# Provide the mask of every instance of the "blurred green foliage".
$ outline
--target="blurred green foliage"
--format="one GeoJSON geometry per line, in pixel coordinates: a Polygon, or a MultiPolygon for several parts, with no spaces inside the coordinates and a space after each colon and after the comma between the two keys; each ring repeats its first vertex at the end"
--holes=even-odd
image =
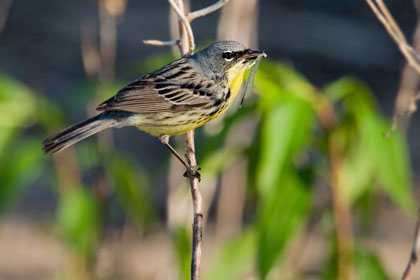
{"type": "Polygon", "coordinates": [[[354,78],[343,78],[325,87],[325,93],[331,100],[337,102],[343,106],[341,121],[336,131],[346,147],[346,159],[340,172],[342,176],[342,182],[347,198],[354,202],[377,182],[383,187],[385,192],[405,211],[412,213],[415,206],[410,189],[411,185],[411,176],[407,149],[403,135],[397,132],[388,137],[384,136],[390,128],[389,121],[385,120],[378,112],[372,94],[364,83],[354,78]]]}
{"type": "MultiPolygon", "coordinates": [[[[250,202],[256,213],[251,222],[245,224],[242,233],[219,247],[203,279],[241,279],[254,268],[261,279],[277,279],[269,274],[280,268],[291,245],[316,214],[315,220],[333,225],[335,214],[330,205],[315,210],[313,198],[320,180],[330,184],[331,168],[329,143],[333,141],[340,150],[340,164],[337,168],[339,185],[344,194],[345,201],[355,213],[366,213],[366,203],[373,204],[380,193],[384,193],[404,212],[414,214],[414,203],[411,188],[411,170],[406,142],[403,135],[397,131],[387,138],[383,136],[390,127],[390,122],[379,113],[373,95],[367,86],[358,79],[346,77],[333,82],[318,90],[296,71],[283,64],[263,61],[257,74],[255,88],[260,98],[245,101],[244,107],[235,114],[225,118],[220,132],[212,136],[197,135],[202,147],[198,152],[198,159],[202,168],[203,180],[215,178],[241,157],[248,157],[248,191],[251,195],[250,202]],[[252,141],[234,147],[224,144],[232,127],[249,117],[259,119],[252,141]],[[320,106],[326,102],[335,114],[328,126],[320,119],[327,107],[320,106]]],[[[35,92],[7,75],[0,73],[0,179],[0,208],[2,212],[21,196],[23,189],[34,182],[42,172],[52,174],[51,160],[42,154],[40,143],[48,131],[62,127],[65,122],[59,107],[47,101],[35,92]]],[[[151,186],[161,174],[149,175],[137,161],[116,149],[103,155],[89,143],[76,147],[77,168],[88,173],[97,167],[102,169],[125,215],[131,218],[139,228],[148,228],[158,220],[157,208],[149,198],[151,186]]],[[[57,224],[66,243],[88,262],[94,254],[104,229],[104,212],[107,204],[98,197],[93,186],[76,181],[70,189],[60,185],[61,180],[57,177],[59,200],[57,224]]],[[[356,236],[353,263],[359,279],[389,279],[375,252],[362,247],[356,236]]],[[[182,279],[189,279],[190,233],[188,227],[180,227],[174,234],[173,243],[182,279]]],[[[336,246],[331,246],[328,257],[320,271],[325,279],[337,279],[336,246]]],[[[148,60],[143,69],[146,73],[172,59],[168,56],[148,60]]],[[[101,86],[108,97],[120,83],[101,86]]],[[[331,225],[329,235],[333,244],[336,239],[336,230],[331,225]]]]}
{"type": "Polygon", "coordinates": [[[240,279],[244,277],[244,274],[249,272],[245,270],[253,260],[256,253],[256,237],[255,230],[251,229],[247,229],[239,236],[223,245],[222,248],[218,254],[214,259],[211,270],[205,275],[204,279],[240,279]]]}
{"type": "Polygon", "coordinates": [[[90,260],[88,259],[93,255],[94,245],[96,245],[99,234],[100,213],[99,204],[96,198],[88,191],[76,188],[63,193],[61,199],[58,211],[58,220],[59,226],[64,238],[82,259],[90,260]]]}
{"type": "Polygon", "coordinates": [[[147,192],[150,192],[149,184],[149,180],[146,173],[141,166],[137,164],[126,156],[116,155],[110,160],[111,163],[108,172],[112,177],[114,181],[114,185],[119,187],[115,188],[118,198],[119,198],[124,209],[134,220],[140,227],[147,226],[151,223],[156,220],[156,215],[151,202],[148,197],[147,192]]]}
{"type": "MultiPolygon", "coordinates": [[[[254,222],[239,236],[220,249],[220,255],[210,271],[208,279],[241,279],[244,275],[238,265],[243,268],[256,265],[261,278],[284,279],[269,276],[272,269],[282,264],[282,257],[303,227],[310,221],[314,205],[312,199],[317,183],[331,176],[329,141],[337,141],[337,145],[342,148],[341,164],[338,168],[339,184],[344,193],[344,197],[351,208],[362,208],[364,203],[357,203],[364,200],[372,204],[382,190],[404,211],[413,215],[415,208],[411,188],[411,171],[406,143],[402,134],[396,131],[389,137],[384,136],[391,124],[377,110],[372,93],[364,83],[354,78],[344,78],[330,84],[320,91],[315,88],[304,78],[288,66],[263,61],[257,74],[256,87],[259,97],[256,105],[261,117],[257,135],[248,150],[253,151],[252,161],[257,162],[254,167],[251,161],[249,168],[249,184],[255,186],[257,198],[257,215],[254,222]],[[326,127],[320,119],[323,97],[336,112],[332,127],[326,127]]],[[[389,279],[376,254],[359,246],[356,239],[356,249],[353,254],[354,267],[361,279],[389,279]]],[[[329,272],[324,274],[325,279],[337,279],[337,247],[332,245],[331,258],[334,262],[326,262],[321,271],[329,272]]],[[[330,208],[324,208],[318,214],[334,225],[330,208]]],[[[330,235],[334,243],[336,231],[332,231],[330,235]]],[[[248,100],[247,107],[254,107],[248,100]]],[[[215,137],[209,141],[221,141],[215,137]]],[[[230,125],[229,118],[225,122],[230,125]]],[[[201,161],[206,162],[205,156],[201,161]]]]}
{"type": "Polygon", "coordinates": [[[42,121],[43,110],[47,110],[49,108],[44,100],[37,98],[36,93],[19,81],[5,74],[0,72],[0,180],[1,184],[0,193],[0,213],[3,213],[11,203],[20,198],[24,188],[30,183],[35,180],[42,170],[44,162],[44,158],[40,149],[39,137],[25,133],[25,129],[30,127],[37,123],[42,121]]]}

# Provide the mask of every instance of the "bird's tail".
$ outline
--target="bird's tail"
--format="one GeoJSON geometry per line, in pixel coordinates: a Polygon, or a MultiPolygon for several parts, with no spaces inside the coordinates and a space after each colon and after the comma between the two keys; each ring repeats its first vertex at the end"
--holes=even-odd
{"type": "Polygon", "coordinates": [[[43,141],[43,149],[45,153],[53,154],[66,148],[82,140],[107,128],[112,127],[116,125],[122,120],[127,117],[121,114],[117,114],[114,112],[104,112],[94,117],[79,123],[71,126],[65,129],[59,133],[43,141]]]}

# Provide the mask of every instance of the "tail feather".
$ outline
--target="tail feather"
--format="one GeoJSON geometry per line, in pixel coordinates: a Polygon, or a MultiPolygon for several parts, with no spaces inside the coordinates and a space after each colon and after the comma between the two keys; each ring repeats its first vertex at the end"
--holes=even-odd
{"type": "Polygon", "coordinates": [[[65,129],[61,132],[43,141],[43,149],[45,153],[52,154],[62,150],[84,139],[105,129],[116,125],[121,119],[107,112],[105,112],[87,120],[71,126],[65,129]]]}

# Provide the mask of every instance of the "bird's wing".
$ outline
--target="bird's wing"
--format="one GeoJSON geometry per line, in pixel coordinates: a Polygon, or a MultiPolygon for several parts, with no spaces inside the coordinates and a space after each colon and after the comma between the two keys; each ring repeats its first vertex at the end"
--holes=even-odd
{"type": "Polygon", "coordinates": [[[151,74],[132,82],[121,90],[113,97],[98,106],[97,110],[102,111],[119,110],[138,113],[168,112],[189,110],[195,107],[200,107],[205,106],[215,101],[215,96],[206,90],[206,85],[201,79],[193,79],[197,82],[191,82],[191,79],[170,79],[158,74],[151,74]]]}

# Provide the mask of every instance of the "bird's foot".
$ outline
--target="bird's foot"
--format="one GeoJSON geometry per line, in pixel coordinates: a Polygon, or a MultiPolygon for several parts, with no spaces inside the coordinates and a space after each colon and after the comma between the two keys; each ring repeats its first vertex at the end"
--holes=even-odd
{"type": "Polygon", "coordinates": [[[198,171],[202,169],[198,166],[189,166],[183,175],[184,177],[191,178],[191,177],[196,178],[200,181],[201,181],[201,176],[199,172],[198,171]]]}

